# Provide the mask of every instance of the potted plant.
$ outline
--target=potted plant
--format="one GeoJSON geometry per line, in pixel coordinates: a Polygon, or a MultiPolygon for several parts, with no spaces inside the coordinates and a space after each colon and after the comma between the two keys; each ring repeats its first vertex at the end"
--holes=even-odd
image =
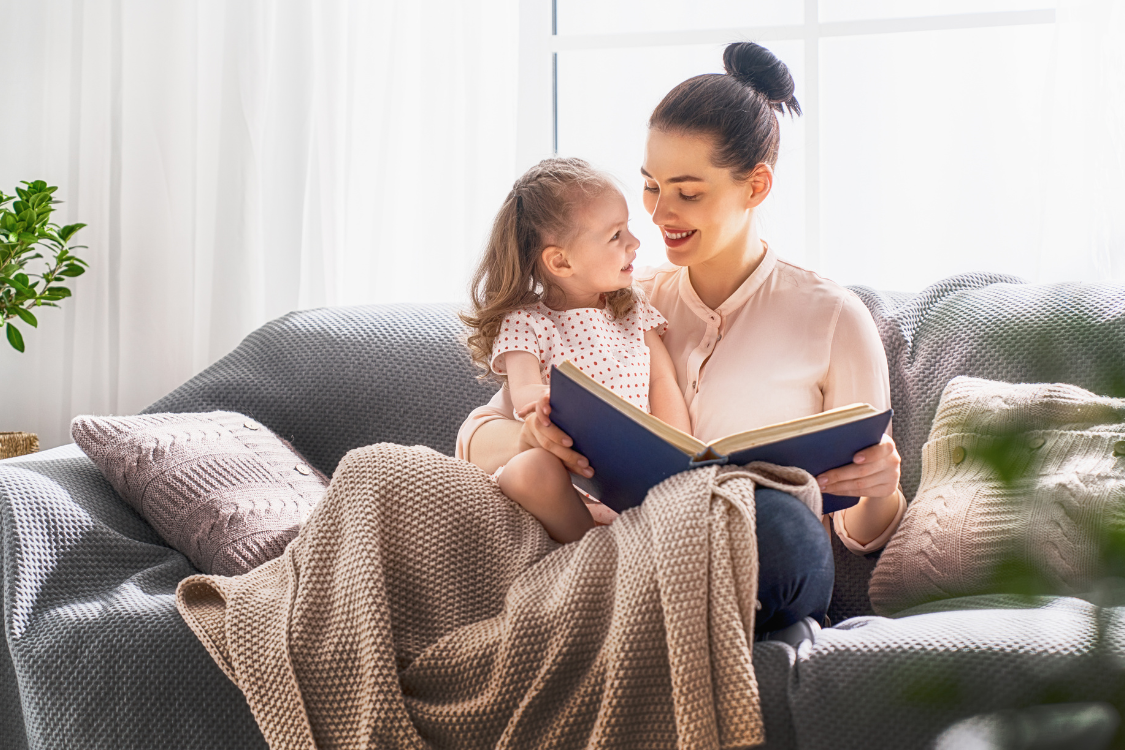
{"type": "Polygon", "coordinates": [[[12,321],[17,318],[32,327],[37,327],[38,321],[30,308],[45,306],[57,307],[59,301],[72,295],[70,289],[59,283],[85,273],[86,262],[71,254],[69,243],[74,234],[86,225],[79,223],[59,227],[49,221],[57,201],[52,198],[57,188],[42,181],[20,183],[25,187],[17,187],[15,196],[6,195],[0,190],[0,325],[4,325],[6,337],[11,346],[21,353],[25,350],[23,335],[12,321]],[[24,269],[32,260],[42,260],[45,266],[40,273],[26,273],[24,269]]]}
{"type": "MultiPolygon", "coordinates": [[[[72,294],[61,282],[85,273],[86,262],[71,254],[70,239],[85,225],[80,223],[60,227],[49,220],[57,202],[52,196],[58,188],[41,181],[21,183],[24,187],[17,187],[15,197],[0,192],[0,326],[4,327],[8,343],[21,353],[26,349],[23,335],[14,322],[16,318],[32,327],[37,327],[39,321],[31,309],[46,306],[57,307],[59,302],[72,294]],[[26,273],[25,268],[32,261],[42,261],[37,266],[39,273],[26,273]]],[[[35,434],[20,432],[0,432],[0,459],[38,451],[38,438],[35,434]]]]}

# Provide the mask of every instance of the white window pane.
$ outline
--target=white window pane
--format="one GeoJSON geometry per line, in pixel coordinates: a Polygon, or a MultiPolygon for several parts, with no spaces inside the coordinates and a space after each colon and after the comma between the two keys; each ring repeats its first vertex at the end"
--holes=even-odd
{"type": "Polygon", "coordinates": [[[1034,279],[1042,194],[1041,153],[1066,145],[1042,143],[1045,87],[1054,27],[1042,25],[824,39],[820,46],[821,106],[821,272],[840,283],[861,283],[881,289],[916,290],[952,274],[974,271],[1000,271],[1034,279]]]}
{"type": "Polygon", "coordinates": [[[558,35],[621,33],[733,28],[803,23],[804,0],[710,0],[703,2],[684,0],[557,0],[557,31],[558,35]]]}
{"type": "Polygon", "coordinates": [[[900,18],[975,13],[1034,10],[1055,8],[1056,0],[818,0],[818,21],[827,22],[885,18],[900,18]]]}
{"type": "MultiPolygon", "coordinates": [[[[622,181],[630,212],[631,229],[641,242],[637,264],[649,266],[666,262],[662,238],[643,207],[641,169],[649,116],[663,97],[677,84],[696,74],[722,72],[722,45],[689,45],[672,47],[569,51],[558,53],[558,145],[560,155],[582,157],[622,181]]],[[[781,118],[782,142],[774,188],[759,213],[764,238],[785,257],[801,264],[804,259],[804,129],[801,119],[781,118]]],[[[772,42],[768,47],[788,65],[796,83],[796,95],[800,101],[804,85],[803,42],[772,42]]]]}

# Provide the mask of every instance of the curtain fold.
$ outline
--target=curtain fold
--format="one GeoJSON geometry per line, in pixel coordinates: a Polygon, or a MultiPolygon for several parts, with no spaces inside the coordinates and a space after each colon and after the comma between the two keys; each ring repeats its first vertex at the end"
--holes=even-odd
{"type": "Polygon", "coordinates": [[[1048,86],[1045,147],[1042,160],[1048,176],[1042,211],[1042,243],[1039,249],[1040,277],[1045,280],[1091,280],[1125,282],[1125,4],[1119,0],[1058,0],[1052,70],[1048,86]]]}
{"type": "Polygon", "coordinates": [[[75,413],[133,414],[226,353],[257,326],[290,310],[334,304],[461,299],[490,221],[515,176],[518,0],[451,0],[435,3],[351,0],[50,0],[27,4],[0,0],[1,58],[8,80],[0,125],[0,188],[10,193],[19,180],[43,179],[59,187],[58,223],[81,221],[90,225],[76,236],[91,270],[72,284],[75,297],[39,315],[39,330],[24,329],[28,352],[0,351],[0,430],[34,430],[45,448],[69,442],[69,421],[75,413]]]}

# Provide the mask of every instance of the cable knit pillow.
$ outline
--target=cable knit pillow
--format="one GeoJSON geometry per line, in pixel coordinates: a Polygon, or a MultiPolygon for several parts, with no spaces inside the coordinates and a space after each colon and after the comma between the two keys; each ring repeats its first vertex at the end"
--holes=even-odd
{"type": "Polygon", "coordinates": [[[184,554],[204,574],[240,575],[281,554],[324,493],[328,482],[283,440],[255,421],[232,411],[116,417],[79,416],[72,421],[72,436],[121,496],[151,524],[168,545],[184,554]]]}
{"type": "Polygon", "coordinates": [[[1125,529],[1125,400],[1101,397],[1075,386],[1062,384],[1010,384],[958,376],[944,388],[929,438],[922,450],[922,477],[918,492],[876,566],[868,588],[875,612],[886,615],[933,600],[1005,590],[1020,576],[1029,574],[1056,594],[1085,592],[1100,575],[1104,532],[1125,529]]]}

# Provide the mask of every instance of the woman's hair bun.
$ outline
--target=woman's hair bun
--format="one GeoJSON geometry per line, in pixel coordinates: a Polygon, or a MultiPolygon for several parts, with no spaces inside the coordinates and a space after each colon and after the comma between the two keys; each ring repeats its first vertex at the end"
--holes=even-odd
{"type": "Polygon", "coordinates": [[[723,58],[724,66],[727,73],[741,83],[753,89],[769,101],[771,107],[780,112],[788,110],[790,114],[801,115],[801,109],[794,95],[795,85],[787,66],[769,50],[753,42],[734,42],[725,47],[723,58]]]}

